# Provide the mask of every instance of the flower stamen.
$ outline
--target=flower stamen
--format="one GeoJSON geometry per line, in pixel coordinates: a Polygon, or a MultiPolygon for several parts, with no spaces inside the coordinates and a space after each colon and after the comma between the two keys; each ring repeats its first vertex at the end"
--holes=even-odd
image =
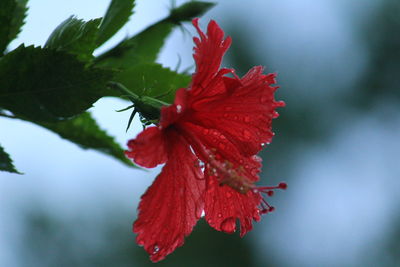
{"type": "Polygon", "coordinates": [[[209,158],[209,162],[208,164],[211,168],[212,172],[211,175],[217,176],[218,174],[220,185],[225,185],[229,186],[240,193],[245,194],[252,188],[254,187],[253,183],[244,176],[238,173],[238,169],[235,169],[232,163],[226,160],[222,163],[214,158],[216,157],[212,155],[209,158]]]}
{"type": "Polygon", "coordinates": [[[281,182],[276,186],[272,186],[256,187],[252,189],[253,192],[260,195],[262,197],[261,202],[259,208],[259,210],[261,214],[265,214],[271,212],[272,212],[276,209],[268,203],[264,197],[263,194],[267,196],[268,197],[272,197],[274,194],[274,190],[278,189],[285,190],[287,189],[287,185],[285,182],[281,182]]]}

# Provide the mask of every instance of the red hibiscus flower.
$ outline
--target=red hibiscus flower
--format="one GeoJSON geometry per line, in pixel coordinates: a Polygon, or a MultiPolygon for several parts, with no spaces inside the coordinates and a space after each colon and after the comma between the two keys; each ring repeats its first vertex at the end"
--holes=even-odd
{"type": "Polygon", "coordinates": [[[165,163],[160,174],[142,197],[137,221],[133,224],[133,230],[137,235],[137,243],[143,246],[154,262],[161,260],[184,243],[185,236],[189,235],[197,221],[204,215],[209,225],[219,231],[234,233],[236,226],[236,220],[240,221],[240,235],[242,236],[252,229],[252,220],[259,221],[261,214],[274,210],[261,195],[271,196],[275,188],[286,189],[286,184],[282,183],[274,187],[257,187],[253,184],[258,180],[262,160],[256,155],[264,145],[270,143],[273,136],[271,129],[272,119],[278,116],[274,108],[285,106],[283,102],[274,101],[275,81],[275,74],[262,74],[263,68],[259,66],[254,67],[242,78],[237,77],[232,69],[220,68],[221,59],[231,44],[231,37],[224,39],[224,33],[214,20],[209,22],[206,35],[198,27],[198,19],[194,19],[193,23],[201,38],[195,37],[194,57],[196,64],[196,69],[189,87],[178,89],[173,105],[162,107],[160,121],[157,126],[149,127],[128,143],[129,150],[125,154],[139,165],[150,168],[165,163]]]}

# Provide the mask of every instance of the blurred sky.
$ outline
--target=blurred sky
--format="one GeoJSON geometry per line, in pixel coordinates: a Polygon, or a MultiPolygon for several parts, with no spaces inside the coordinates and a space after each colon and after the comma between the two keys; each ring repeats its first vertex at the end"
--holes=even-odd
{"type": "MultiPolygon", "coordinates": [[[[358,266],[366,254],[376,260],[386,261],[376,250],[397,215],[400,166],[397,161],[400,148],[398,137],[400,130],[399,110],[395,107],[396,103],[386,102],[369,111],[355,112],[336,108],[331,100],[339,93],[353,88],[363,72],[369,57],[364,44],[356,32],[374,13],[380,1],[303,1],[289,0],[271,1],[259,0],[246,4],[239,0],[227,1],[215,1],[219,4],[200,21],[204,29],[210,18],[215,19],[227,33],[232,35],[235,45],[235,33],[240,31],[243,45],[247,43],[259,61],[270,72],[277,72],[288,109],[301,103],[320,108],[318,124],[327,125],[331,137],[316,145],[303,142],[290,154],[290,181],[288,190],[280,193],[273,201],[278,210],[256,225],[257,236],[250,236],[261,260],[267,254],[285,266],[358,266]],[[295,80],[301,87],[284,87],[286,80],[295,80]],[[265,246],[272,250],[265,254],[265,246]]],[[[68,219],[78,214],[85,214],[92,218],[100,218],[104,209],[123,207],[132,210],[131,217],[126,217],[126,227],[130,228],[140,196],[151,183],[160,168],[145,172],[127,168],[115,160],[91,151],[85,151],[47,131],[25,122],[0,118],[0,143],[12,157],[17,168],[26,174],[21,176],[0,172],[0,266],[23,266],[18,251],[22,225],[20,213],[38,206],[59,217],[68,219]]],[[[69,1],[30,0],[28,17],[20,37],[12,43],[11,48],[16,48],[22,41],[26,44],[43,45],[52,31],[59,23],[73,14],[85,20],[103,16],[109,2],[105,0],[69,1]]],[[[97,102],[92,110],[99,123],[123,145],[142,129],[138,121],[127,134],[124,129],[130,113],[118,113],[113,111],[126,107],[126,103],[112,99],[104,99],[97,102]]],[[[96,53],[103,51],[125,37],[138,32],[168,14],[169,1],[138,1],[135,13],[131,20],[116,36],[96,53]]],[[[174,69],[181,57],[183,69],[193,66],[191,35],[176,29],[162,51],[158,61],[174,69]]],[[[278,170],[273,172],[280,177],[272,177],[267,171],[263,173],[264,184],[272,184],[286,179],[278,170]]],[[[186,23],[186,28],[194,35],[191,25],[186,23]]],[[[283,115],[277,120],[286,120],[283,115]]]]}

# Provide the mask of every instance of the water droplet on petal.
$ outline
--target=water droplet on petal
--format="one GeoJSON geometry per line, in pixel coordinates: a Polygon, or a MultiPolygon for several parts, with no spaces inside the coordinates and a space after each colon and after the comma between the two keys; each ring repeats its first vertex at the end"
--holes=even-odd
{"type": "Polygon", "coordinates": [[[182,109],[182,106],[181,105],[177,105],[176,107],[177,113],[181,113],[182,109]]]}
{"type": "Polygon", "coordinates": [[[153,248],[152,254],[155,254],[159,252],[160,248],[159,249],[158,245],[154,245],[153,248]]]}
{"type": "Polygon", "coordinates": [[[202,205],[196,205],[196,211],[195,209],[196,216],[198,219],[204,216],[205,214],[204,210],[202,205]]]}
{"type": "Polygon", "coordinates": [[[137,242],[138,245],[142,247],[143,247],[145,242],[144,241],[143,239],[138,239],[137,242]]]}
{"type": "Polygon", "coordinates": [[[256,162],[260,162],[261,163],[262,162],[262,158],[257,155],[254,155],[253,158],[256,162]]]}
{"type": "Polygon", "coordinates": [[[249,121],[250,123],[250,117],[249,116],[245,116],[244,119],[244,121],[248,123],[249,121]]]}
{"type": "Polygon", "coordinates": [[[262,96],[260,100],[261,103],[266,103],[267,102],[269,98],[266,96],[262,96]]]}
{"type": "Polygon", "coordinates": [[[257,168],[253,168],[251,171],[251,173],[253,176],[257,176],[259,172],[257,168]]]}
{"type": "Polygon", "coordinates": [[[258,209],[256,209],[253,214],[253,219],[256,221],[260,221],[261,217],[260,216],[260,210],[258,209]]]}
{"type": "Polygon", "coordinates": [[[242,133],[243,133],[243,137],[248,140],[251,138],[251,134],[248,130],[244,129],[242,133]]]}
{"type": "Polygon", "coordinates": [[[222,231],[226,232],[227,233],[231,233],[235,232],[236,226],[236,219],[234,217],[230,217],[230,218],[225,219],[221,224],[220,226],[222,231]]]}
{"type": "MultiPolygon", "coordinates": [[[[194,165],[196,168],[200,168],[203,173],[205,169],[205,165],[204,162],[201,161],[197,159],[194,161],[194,165]]],[[[197,179],[202,180],[204,179],[204,175],[200,175],[202,176],[196,176],[197,179]]]]}
{"type": "Polygon", "coordinates": [[[203,134],[207,135],[209,132],[209,130],[207,129],[203,129],[203,134]]]}
{"type": "Polygon", "coordinates": [[[209,187],[207,190],[208,195],[209,194],[213,194],[214,190],[215,192],[214,187],[209,187]]]}
{"type": "Polygon", "coordinates": [[[220,213],[219,212],[217,216],[220,218],[222,217],[222,214],[220,213]]]}

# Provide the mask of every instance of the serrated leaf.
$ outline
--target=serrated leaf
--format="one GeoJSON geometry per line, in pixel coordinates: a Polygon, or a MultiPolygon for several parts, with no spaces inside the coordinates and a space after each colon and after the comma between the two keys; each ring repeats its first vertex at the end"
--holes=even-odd
{"type": "Polygon", "coordinates": [[[214,6],[215,6],[215,3],[209,2],[195,1],[191,1],[184,4],[177,8],[171,10],[170,15],[168,19],[169,20],[175,23],[179,23],[183,21],[189,21],[194,18],[197,17],[201,16],[214,6]]]}
{"type": "Polygon", "coordinates": [[[115,47],[99,57],[94,61],[101,66],[104,66],[123,69],[131,67],[133,64],[150,63],[154,62],[167,37],[175,26],[180,25],[181,22],[190,20],[193,18],[201,15],[214,5],[210,3],[196,1],[192,1],[172,10],[170,16],[151,26],[135,36],[121,42],[115,47]]]}
{"type": "Polygon", "coordinates": [[[97,46],[101,45],[114,35],[129,19],[133,13],[133,9],[135,4],[135,0],[112,0],[102,21],[99,29],[97,41],[97,46]]]}
{"type": "Polygon", "coordinates": [[[111,71],[91,67],[80,61],[74,56],[65,52],[39,48],[21,46],[0,59],[0,107],[10,111],[16,115],[30,120],[50,122],[66,119],[81,113],[91,107],[93,103],[101,97],[107,81],[111,79],[112,75],[111,71]]]}
{"type": "Polygon", "coordinates": [[[100,23],[101,19],[96,19],[86,22],[71,16],[60,24],[52,33],[48,39],[44,47],[56,50],[65,51],[77,55],[78,58],[83,61],[90,61],[93,57],[92,53],[96,47],[96,42],[98,31],[98,27],[100,23]]]}
{"type": "Polygon", "coordinates": [[[156,63],[149,63],[147,64],[143,64],[135,65],[124,71],[119,73],[115,76],[114,80],[121,83],[131,91],[140,97],[149,96],[160,100],[167,103],[172,103],[174,99],[176,90],[180,88],[188,87],[191,77],[187,75],[177,73],[156,63]]]}
{"type": "Polygon", "coordinates": [[[133,167],[138,167],[125,157],[123,149],[114,141],[113,137],[109,136],[106,132],[99,127],[88,111],[73,119],[65,121],[53,123],[37,123],[40,125],[54,132],[63,138],[75,143],[84,149],[92,149],[113,157],[126,165],[133,167]]]}
{"type": "Polygon", "coordinates": [[[134,37],[121,42],[115,47],[99,57],[95,60],[95,63],[100,66],[116,68],[122,69],[127,68],[135,64],[146,63],[150,63],[154,62],[166,38],[170,33],[172,29],[175,25],[167,21],[161,21],[143,31],[134,37]]]}
{"type": "Polygon", "coordinates": [[[16,0],[17,5],[16,6],[13,17],[11,25],[12,25],[10,32],[9,39],[10,37],[10,41],[14,40],[18,35],[20,33],[21,29],[25,22],[24,20],[26,17],[28,9],[27,5],[26,7],[28,1],[26,0],[16,0]]]}
{"type": "Polygon", "coordinates": [[[27,8],[26,7],[27,0],[1,0],[0,3],[0,55],[3,54],[9,43],[16,38],[21,28],[24,23],[24,19],[26,15],[27,8]]]}
{"type": "Polygon", "coordinates": [[[13,162],[8,153],[4,151],[3,147],[0,144],[0,171],[5,171],[18,174],[22,174],[19,172],[18,172],[13,164],[13,162]]]}

